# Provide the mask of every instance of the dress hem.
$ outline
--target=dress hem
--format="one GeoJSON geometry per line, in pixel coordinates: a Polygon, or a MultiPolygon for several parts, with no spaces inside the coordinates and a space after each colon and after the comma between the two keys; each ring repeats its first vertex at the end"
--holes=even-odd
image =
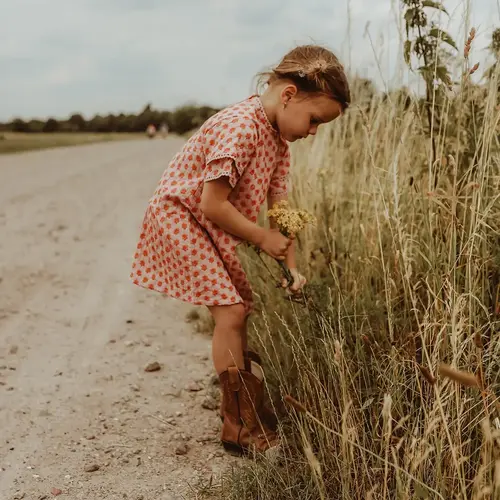
{"type": "Polygon", "coordinates": [[[214,306],[220,306],[241,304],[245,305],[245,304],[242,298],[236,301],[215,300],[211,301],[202,301],[190,300],[185,297],[178,297],[174,294],[169,293],[168,291],[159,289],[152,286],[148,286],[135,283],[132,278],[129,278],[133,285],[137,286],[142,289],[149,290],[159,293],[173,299],[181,301],[185,303],[197,306],[205,306],[209,307],[214,306]]]}

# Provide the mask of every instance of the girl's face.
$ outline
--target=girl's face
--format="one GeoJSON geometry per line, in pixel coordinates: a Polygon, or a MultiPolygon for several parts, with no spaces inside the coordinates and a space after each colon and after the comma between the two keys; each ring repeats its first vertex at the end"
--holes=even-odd
{"type": "Polygon", "coordinates": [[[295,86],[290,86],[283,90],[281,97],[282,103],[276,113],[276,124],[282,136],[286,141],[291,142],[304,138],[310,135],[315,135],[320,125],[326,123],[331,122],[342,114],[342,107],[339,102],[324,95],[310,95],[298,93],[295,86]]]}

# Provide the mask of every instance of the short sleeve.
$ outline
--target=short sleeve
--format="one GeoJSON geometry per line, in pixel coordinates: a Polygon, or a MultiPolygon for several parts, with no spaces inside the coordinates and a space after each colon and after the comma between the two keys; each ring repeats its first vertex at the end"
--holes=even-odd
{"type": "Polygon", "coordinates": [[[289,148],[287,144],[284,151],[278,159],[274,170],[271,179],[268,192],[268,195],[272,197],[284,196],[288,195],[290,190],[289,181],[290,164],[291,164],[289,148]]]}
{"type": "Polygon", "coordinates": [[[257,133],[255,125],[249,117],[228,115],[219,120],[204,132],[205,180],[212,180],[227,175],[233,188],[255,155],[257,138],[257,133]]]}
{"type": "Polygon", "coordinates": [[[228,177],[229,182],[232,188],[234,188],[238,181],[240,176],[236,167],[234,160],[231,158],[217,158],[207,164],[204,170],[204,182],[218,179],[225,176],[228,177]]]}

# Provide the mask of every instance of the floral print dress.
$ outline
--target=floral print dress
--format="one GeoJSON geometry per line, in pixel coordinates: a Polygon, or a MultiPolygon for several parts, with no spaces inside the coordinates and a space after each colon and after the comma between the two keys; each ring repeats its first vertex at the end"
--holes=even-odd
{"type": "Polygon", "coordinates": [[[243,215],[253,222],[257,221],[258,214],[268,195],[277,196],[287,194],[290,159],[288,145],[270,123],[259,96],[254,95],[245,100],[226,108],[210,118],[171,161],[162,176],[155,192],[150,200],[143,220],[142,229],[132,265],[131,279],[136,285],[156,291],[192,304],[211,306],[243,303],[248,313],[253,309],[252,291],[236,252],[236,247],[242,240],[224,231],[206,218],[199,208],[204,182],[227,176],[232,188],[229,200],[243,215]]]}

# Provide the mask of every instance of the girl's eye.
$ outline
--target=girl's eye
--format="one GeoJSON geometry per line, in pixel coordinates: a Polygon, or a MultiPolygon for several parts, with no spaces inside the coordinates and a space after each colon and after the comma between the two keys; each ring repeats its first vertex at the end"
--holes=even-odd
{"type": "Polygon", "coordinates": [[[319,119],[312,117],[314,118],[311,118],[310,122],[312,125],[316,125],[321,123],[319,119]]]}

